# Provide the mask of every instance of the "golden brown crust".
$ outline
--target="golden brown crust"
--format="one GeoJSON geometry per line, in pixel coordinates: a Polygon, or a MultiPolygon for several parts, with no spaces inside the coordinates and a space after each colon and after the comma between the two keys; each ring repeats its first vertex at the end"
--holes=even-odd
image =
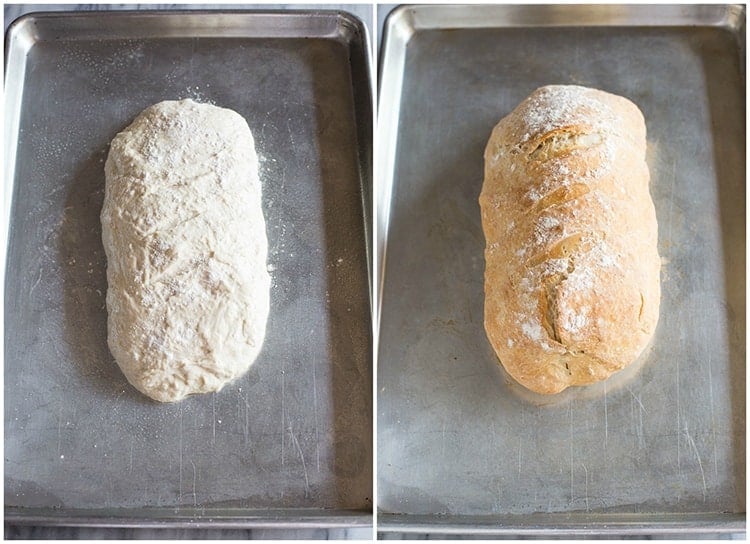
{"type": "Polygon", "coordinates": [[[536,90],[494,128],[485,151],[485,178],[479,201],[486,240],[485,301],[485,326],[490,342],[507,372],[525,387],[539,393],[554,394],[572,385],[583,385],[602,380],[634,361],[647,345],[654,332],[658,318],[660,297],[660,260],[657,251],[657,222],[649,190],[649,173],[645,162],[646,130],[642,112],[626,98],[579,86],[547,86],[536,90]]]}

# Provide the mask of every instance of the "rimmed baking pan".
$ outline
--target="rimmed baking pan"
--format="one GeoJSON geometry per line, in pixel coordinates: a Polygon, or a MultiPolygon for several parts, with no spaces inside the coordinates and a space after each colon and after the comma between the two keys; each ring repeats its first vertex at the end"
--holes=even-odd
{"type": "Polygon", "coordinates": [[[745,527],[745,7],[736,6],[418,6],[399,7],[388,16],[381,53],[377,189],[380,293],[378,355],[378,531],[505,534],[640,534],[742,532],[745,527]],[[663,258],[661,316],[652,348],[635,375],[591,388],[571,390],[541,402],[525,395],[500,372],[483,328],[484,242],[477,199],[482,185],[484,148],[493,126],[536,88],[548,84],[580,84],[630,97],[644,112],[648,130],[648,159],[659,225],[659,252],[663,258]]]}
{"type": "Polygon", "coordinates": [[[31,14],[18,19],[6,33],[6,193],[8,237],[5,258],[5,521],[62,524],[240,527],[256,526],[364,526],[372,524],[372,378],[369,231],[371,192],[372,98],[367,34],[362,22],[347,13],[330,11],[236,12],[109,12],[78,14],[31,14]],[[215,394],[191,397],[177,404],[153,403],[126,383],[106,345],[106,268],[99,217],[103,196],[103,165],[110,140],[144,108],[160,100],[190,98],[234,109],[248,120],[259,152],[272,281],[271,310],[263,350],[249,373],[215,394]]]}

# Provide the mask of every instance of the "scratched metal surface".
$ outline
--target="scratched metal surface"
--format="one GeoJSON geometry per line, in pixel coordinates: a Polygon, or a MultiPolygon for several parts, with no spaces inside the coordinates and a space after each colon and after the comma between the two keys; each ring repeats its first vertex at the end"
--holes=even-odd
{"type": "Polygon", "coordinates": [[[335,12],[269,14],[109,14],[30,16],[8,32],[7,125],[19,124],[6,141],[6,157],[16,157],[5,173],[12,195],[5,286],[5,518],[60,511],[91,524],[125,511],[132,525],[141,516],[157,522],[160,516],[210,520],[213,514],[234,527],[243,518],[265,523],[262,512],[272,508],[271,522],[327,525],[342,511],[344,526],[366,523],[371,506],[371,330],[364,202],[370,193],[370,92],[363,26],[355,19],[335,12]],[[237,110],[249,121],[260,157],[272,281],[271,310],[263,350],[249,373],[213,395],[191,397],[173,406],[151,402],[126,383],[106,346],[105,265],[99,220],[104,184],[103,165],[110,139],[144,108],[162,99],[190,97],[237,110]]]}
{"type": "Polygon", "coordinates": [[[744,49],[744,12],[741,8],[629,7],[416,6],[397,9],[387,22],[380,73],[379,164],[393,164],[377,182],[382,271],[378,368],[378,530],[453,530],[496,532],[580,531],[659,532],[659,526],[697,532],[744,525],[743,516],[682,517],[678,514],[744,512],[745,450],[745,152],[744,49]],[[648,127],[648,158],[659,225],[659,251],[663,258],[661,315],[654,342],[637,372],[587,389],[576,388],[551,399],[525,394],[500,371],[483,329],[483,238],[477,201],[483,177],[483,150],[493,125],[536,87],[554,82],[595,86],[630,98],[643,109],[648,127]]]}

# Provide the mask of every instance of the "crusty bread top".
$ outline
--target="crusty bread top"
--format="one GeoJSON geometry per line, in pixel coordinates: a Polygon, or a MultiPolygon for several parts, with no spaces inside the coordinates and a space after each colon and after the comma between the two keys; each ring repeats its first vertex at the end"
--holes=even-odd
{"type": "Polygon", "coordinates": [[[485,151],[485,179],[480,199],[483,226],[486,238],[485,325],[490,341],[507,372],[526,387],[539,393],[555,393],[569,386],[595,382],[605,378],[633,361],[649,342],[657,323],[660,293],[656,216],[648,189],[649,175],[645,160],[645,122],[639,109],[625,98],[589,88],[574,86],[548,86],[536,90],[495,127],[485,151]]]}

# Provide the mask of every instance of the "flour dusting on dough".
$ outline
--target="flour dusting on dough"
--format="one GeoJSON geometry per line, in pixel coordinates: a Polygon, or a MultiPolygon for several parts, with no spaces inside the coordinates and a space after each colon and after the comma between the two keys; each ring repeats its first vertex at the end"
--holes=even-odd
{"type": "Polygon", "coordinates": [[[270,279],[267,269],[267,238],[261,204],[261,189],[253,137],[245,120],[234,111],[188,100],[162,102],[144,110],[129,127],[114,138],[105,167],[106,177],[105,199],[101,215],[104,248],[107,255],[108,344],[116,360],[130,382],[143,393],[159,401],[176,401],[190,394],[217,391],[229,381],[243,374],[255,360],[262,345],[269,308],[270,279]]]}

